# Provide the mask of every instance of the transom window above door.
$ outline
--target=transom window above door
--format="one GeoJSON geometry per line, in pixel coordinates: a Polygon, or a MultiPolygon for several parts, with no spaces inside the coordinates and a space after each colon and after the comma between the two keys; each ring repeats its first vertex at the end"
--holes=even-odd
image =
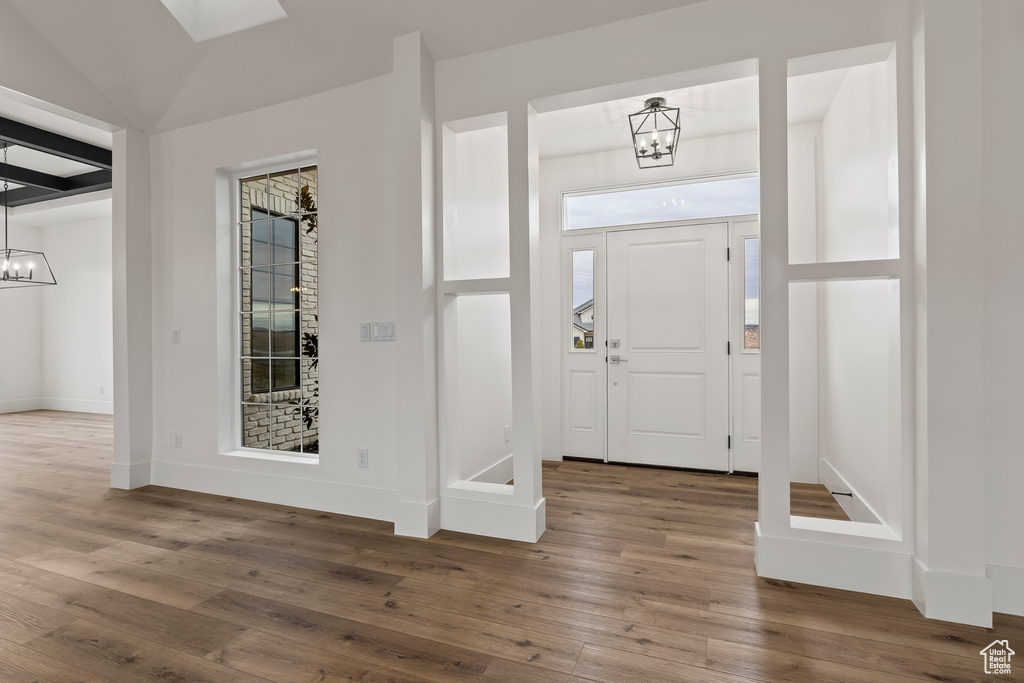
{"type": "Polygon", "coordinates": [[[563,194],[563,230],[575,230],[743,215],[758,213],[758,179],[755,174],[722,178],[687,180],[660,184],[563,194]]]}

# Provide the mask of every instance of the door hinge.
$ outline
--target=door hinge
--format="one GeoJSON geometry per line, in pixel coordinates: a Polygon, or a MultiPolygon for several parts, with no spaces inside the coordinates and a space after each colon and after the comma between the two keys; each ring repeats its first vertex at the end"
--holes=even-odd
{"type": "Polygon", "coordinates": [[[727,436],[728,442],[728,449],[731,449],[731,435],[729,435],[727,436]]]}
{"type": "Polygon", "coordinates": [[[727,341],[727,355],[731,355],[731,341],[727,341]]]}
{"type": "Polygon", "coordinates": [[[728,246],[727,248],[727,261],[730,261],[731,259],[731,250],[728,246]]]}

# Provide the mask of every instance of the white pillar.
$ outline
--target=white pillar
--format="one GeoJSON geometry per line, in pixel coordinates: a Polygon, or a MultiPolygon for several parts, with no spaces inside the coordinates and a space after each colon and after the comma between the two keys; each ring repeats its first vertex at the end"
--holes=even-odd
{"type": "Polygon", "coordinates": [[[761,342],[762,432],[759,495],[758,535],[773,537],[785,535],[789,529],[790,436],[789,403],[789,298],[787,272],[789,254],[788,200],[787,64],[784,59],[761,59],[759,66],[760,215],[761,293],[761,342]]]}
{"type": "Polygon", "coordinates": [[[114,393],[114,459],[111,468],[111,487],[129,489],[149,484],[153,449],[153,377],[151,246],[151,199],[149,137],[138,130],[122,129],[113,135],[113,200],[112,241],[114,393]]]}
{"type": "Polygon", "coordinates": [[[912,587],[913,600],[927,617],[991,627],[992,587],[985,568],[985,441],[983,399],[984,260],[982,224],[983,211],[982,6],[980,0],[931,0],[918,6],[915,40],[915,101],[919,131],[915,150],[918,200],[916,257],[924,285],[918,289],[919,314],[917,331],[918,413],[917,530],[912,587]]]}
{"type": "Polygon", "coordinates": [[[539,306],[539,155],[537,146],[536,113],[531,104],[508,111],[510,271],[511,289],[512,373],[513,441],[516,504],[526,508],[526,516],[531,520],[535,534],[529,541],[537,541],[546,529],[545,503],[542,488],[542,470],[540,440],[538,326],[539,306]]]}
{"type": "Polygon", "coordinates": [[[440,529],[436,338],[436,287],[434,238],[434,162],[433,158],[434,62],[419,33],[415,32],[394,39],[394,98],[395,118],[394,145],[399,161],[395,166],[397,306],[398,497],[395,526],[395,534],[425,538],[440,529]]]}

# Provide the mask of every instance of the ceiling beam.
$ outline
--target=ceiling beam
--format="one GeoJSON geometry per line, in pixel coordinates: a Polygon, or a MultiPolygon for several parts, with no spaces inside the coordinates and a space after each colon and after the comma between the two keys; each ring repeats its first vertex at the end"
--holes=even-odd
{"type": "Polygon", "coordinates": [[[0,165],[0,180],[8,180],[13,183],[52,191],[60,191],[64,189],[65,178],[22,167],[9,165],[5,167],[0,165]]]}
{"type": "Polygon", "coordinates": [[[5,118],[0,117],[0,141],[33,149],[49,154],[76,161],[108,171],[112,169],[112,152],[101,147],[5,118]]]}
{"type": "MultiPolygon", "coordinates": [[[[8,191],[6,199],[8,207],[17,207],[54,199],[108,189],[112,188],[112,172],[107,170],[98,170],[60,179],[62,183],[60,190],[53,190],[28,186],[8,191]]],[[[0,191],[0,205],[3,205],[4,196],[0,191]]]]}

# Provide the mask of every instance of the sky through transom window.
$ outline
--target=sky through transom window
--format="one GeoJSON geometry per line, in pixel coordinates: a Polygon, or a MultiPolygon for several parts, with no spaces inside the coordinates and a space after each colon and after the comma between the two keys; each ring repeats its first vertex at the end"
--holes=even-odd
{"type": "Polygon", "coordinates": [[[565,197],[565,230],[572,230],[742,215],[758,213],[758,180],[755,176],[682,183],[581,195],[569,195],[565,197]]]}

